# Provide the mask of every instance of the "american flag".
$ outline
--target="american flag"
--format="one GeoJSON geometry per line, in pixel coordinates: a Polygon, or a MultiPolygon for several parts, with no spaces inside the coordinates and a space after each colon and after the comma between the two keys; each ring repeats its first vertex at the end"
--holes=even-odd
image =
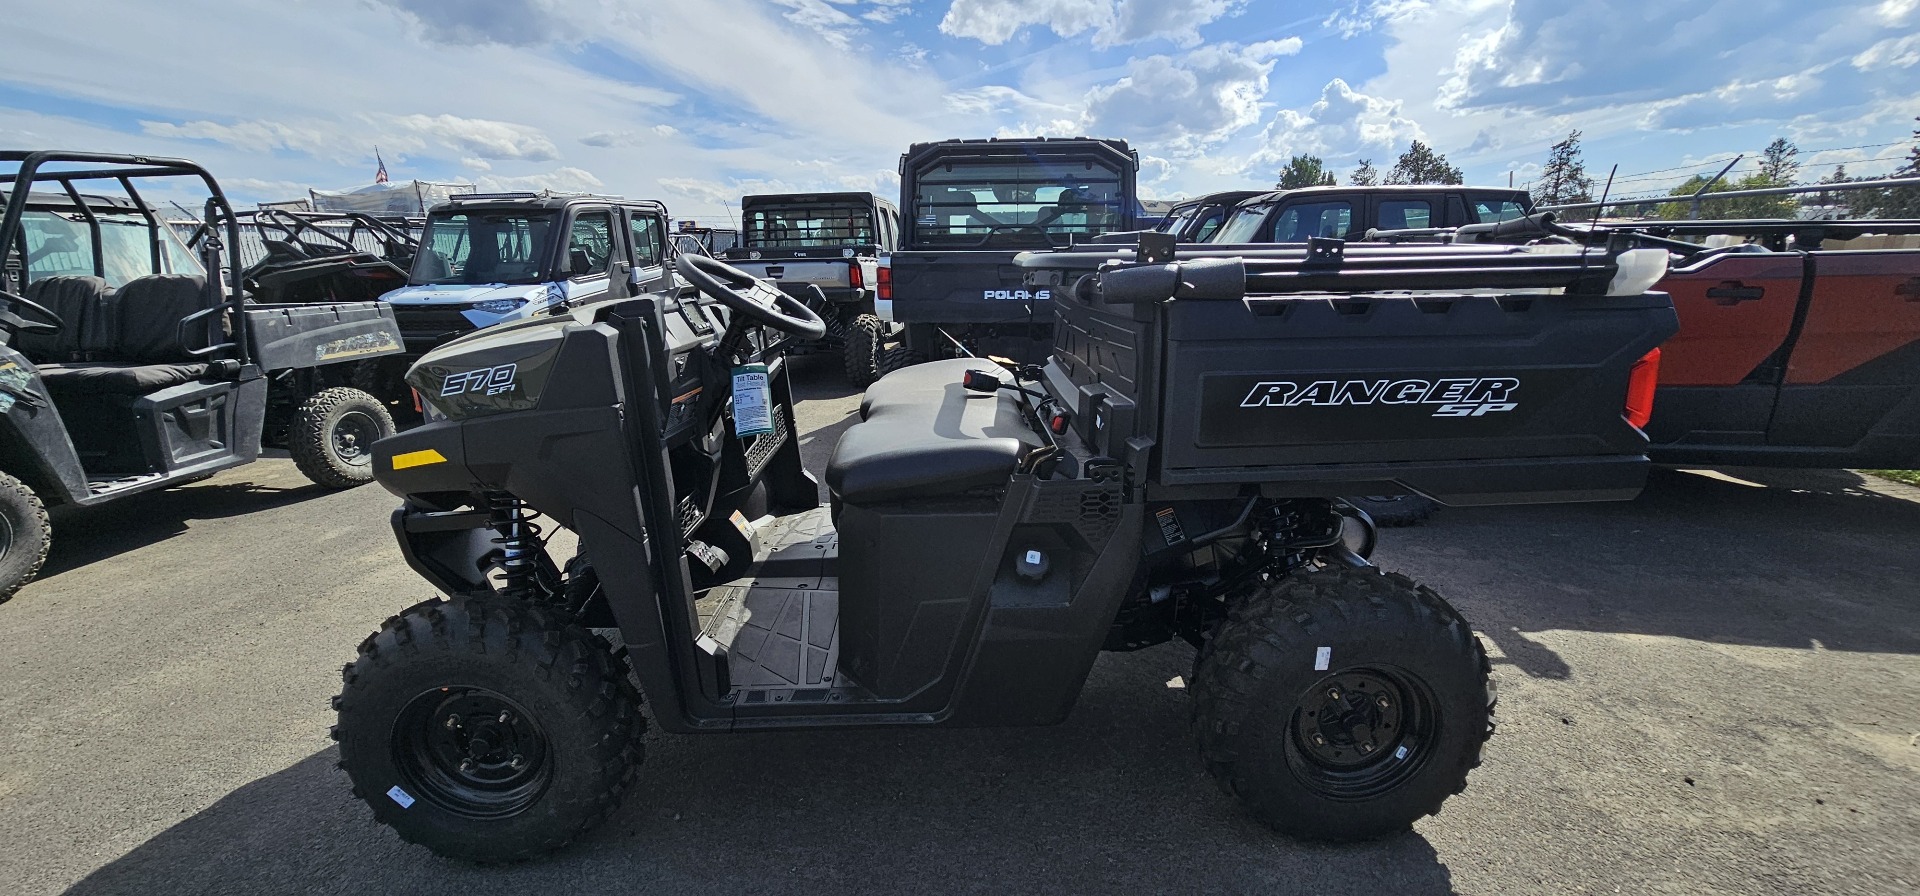
{"type": "Polygon", "coordinates": [[[389,183],[389,176],[383,161],[376,146],[376,158],[378,165],[374,178],[374,183],[379,184],[389,183]]]}

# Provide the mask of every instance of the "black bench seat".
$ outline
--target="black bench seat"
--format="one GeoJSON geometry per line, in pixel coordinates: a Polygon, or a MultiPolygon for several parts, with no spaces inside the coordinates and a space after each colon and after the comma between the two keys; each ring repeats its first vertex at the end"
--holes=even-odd
{"type": "Polygon", "coordinates": [[[890,374],[871,386],[862,404],[863,421],[848,429],[836,446],[826,472],[828,486],[841,501],[861,505],[905,502],[922,498],[957,497],[975,490],[1003,487],[1022,459],[1043,443],[1023,417],[1013,395],[1004,391],[993,394],[967,392],[959,381],[968,369],[1001,370],[990,363],[967,358],[918,365],[890,374]]]}

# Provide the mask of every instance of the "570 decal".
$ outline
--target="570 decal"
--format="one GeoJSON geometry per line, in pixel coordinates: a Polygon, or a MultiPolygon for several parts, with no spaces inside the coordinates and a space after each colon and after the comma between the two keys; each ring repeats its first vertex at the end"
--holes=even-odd
{"type": "Polygon", "coordinates": [[[513,388],[517,373],[517,362],[458,373],[450,373],[444,380],[439,397],[451,397],[473,392],[481,392],[489,396],[499,394],[513,388]]]}
{"type": "Polygon", "coordinates": [[[1513,397],[1520,385],[1519,379],[1504,377],[1441,379],[1316,380],[1305,384],[1289,381],[1270,381],[1257,383],[1240,403],[1243,408],[1264,407],[1404,405],[1436,405],[1432,417],[1474,417],[1515,410],[1518,406],[1513,397]]]}

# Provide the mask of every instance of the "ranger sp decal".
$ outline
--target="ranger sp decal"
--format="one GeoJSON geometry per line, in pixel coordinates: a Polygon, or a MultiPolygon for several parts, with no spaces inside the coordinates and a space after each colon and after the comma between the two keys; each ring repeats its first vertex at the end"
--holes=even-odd
{"type": "Polygon", "coordinates": [[[1303,384],[1290,381],[1267,381],[1256,383],[1240,403],[1243,408],[1266,407],[1400,405],[1438,405],[1431,415],[1437,417],[1476,417],[1491,413],[1514,411],[1519,405],[1512,400],[1520,385],[1519,379],[1503,377],[1441,379],[1318,380],[1303,384]]]}
{"type": "Polygon", "coordinates": [[[517,363],[511,363],[488,368],[478,369],[461,373],[450,373],[444,380],[439,397],[451,397],[473,392],[482,392],[487,396],[497,395],[513,388],[517,370],[517,363]]]}

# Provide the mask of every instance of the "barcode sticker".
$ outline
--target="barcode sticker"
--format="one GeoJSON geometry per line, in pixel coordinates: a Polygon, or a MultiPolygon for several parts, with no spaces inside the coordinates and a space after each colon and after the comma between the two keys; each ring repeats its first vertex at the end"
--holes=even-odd
{"type": "Polygon", "coordinates": [[[403,809],[412,807],[416,799],[399,786],[395,785],[389,789],[385,794],[403,809]]]}

